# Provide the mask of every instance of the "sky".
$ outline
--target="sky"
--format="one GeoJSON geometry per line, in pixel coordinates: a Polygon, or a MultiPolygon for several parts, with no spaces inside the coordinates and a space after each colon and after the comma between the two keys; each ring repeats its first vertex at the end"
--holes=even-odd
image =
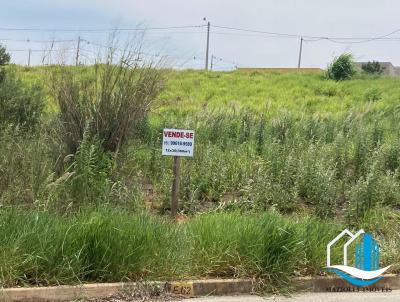
{"type": "MultiPolygon", "coordinates": [[[[43,50],[51,48],[51,43],[42,41],[61,40],[72,40],[53,44],[53,49],[58,49],[73,62],[76,52],[78,35],[81,39],[80,63],[90,63],[103,45],[107,45],[108,32],[74,32],[56,31],[60,29],[75,29],[144,28],[184,26],[199,26],[191,28],[158,30],[146,30],[145,35],[145,46],[147,54],[160,54],[169,58],[168,63],[171,67],[192,68],[204,68],[206,45],[206,23],[202,18],[207,18],[211,25],[210,44],[210,56],[216,56],[213,60],[213,69],[230,69],[237,67],[297,67],[299,54],[300,36],[307,36],[303,45],[302,60],[302,67],[316,67],[325,68],[333,58],[344,52],[351,52],[357,61],[391,61],[395,66],[400,64],[400,31],[388,36],[399,40],[389,40],[383,39],[366,42],[368,40],[334,40],[307,38],[311,36],[316,37],[333,37],[346,38],[381,37],[400,28],[398,13],[400,9],[400,2],[392,0],[246,0],[74,0],[1,0],[0,17],[0,42],[8,48],[15,63],[26,65],[28,61],[28,49],[31,49],[31,65],[41,64],[46,56],[43,50]],[[262,33],[241,31],[222,28],[216,26],[289,34],[291,36],[280,36],[262,33]],[[24,29],[50,29],[45,31],[24,29]],[[14,28],[25,30],[4,30],[14,28]]],[[[132,37],[134,32],[123,32],[119,33],[121,42],[132,37]]]]}

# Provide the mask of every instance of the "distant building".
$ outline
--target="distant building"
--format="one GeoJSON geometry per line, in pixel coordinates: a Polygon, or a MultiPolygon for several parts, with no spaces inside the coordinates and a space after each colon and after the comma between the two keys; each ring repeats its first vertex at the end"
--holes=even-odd
{"type": "MultiPolygon", "coordinates": [[[[400,77],[400,67],[392,66],[394,65],[390,62],[379,62],[380,65],[383,69],[383,73],[381,74],[393,77],[400,77]]],[[[361,69],[363,65],[367,64],[369,62],[355,62],[356,66],[360,69],[361,69]]]]}

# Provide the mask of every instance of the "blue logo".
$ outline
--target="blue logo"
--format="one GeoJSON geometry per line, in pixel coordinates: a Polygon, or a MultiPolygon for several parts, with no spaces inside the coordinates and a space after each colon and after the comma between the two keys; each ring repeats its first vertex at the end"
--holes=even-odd
{"type": "Polygon", "coordinates": [[[380,248],[378,244],[371,235],[361,230],[354,234],[345,229],[327,245],[327,265],[325,269],[326,271],[335,273],[352,284],[358,286],[367,286],[373,284],[383,278],[383,273],[388,270],[390,266],[381,269],[379,268],[380,248]],[[331,265],[330,257],[331,255],[331,247],[346,234],[351,238],[344,244],[343,251],[343,265],[331,265]],[[348,266],[347,255],[348,246],[353,243],[358,238],[360,238],[360,242],[355,247],[355,267],[352,266],[348,266]]]}

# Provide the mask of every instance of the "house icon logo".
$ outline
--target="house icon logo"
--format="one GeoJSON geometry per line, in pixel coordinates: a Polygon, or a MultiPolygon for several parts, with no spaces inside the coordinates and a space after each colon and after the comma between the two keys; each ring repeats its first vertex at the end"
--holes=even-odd
{"type": "Polygon", "coordinates": [[[327,265],[325,269],[326,271],[335,273],[352,284],[358,286],[368,286],[378,281],[383,277],[383,273],[388,270],[390,266],[380,269],[379,270],[380,247],[370,234],[364,232],[364,230],[360,230],[355,234],[351,233],[349,230],[345,229],[327,245],[327,265]],[[343,265],[331,265],[331,247],[345,235],[347,235],[351,238],[344,244],[343,251],[343,265]],[[355,267],[351,266],[348,266],[348,247],[358,238],[360,239],[359,243],[355,245],[355,253],[354,258],[355,267]]]}

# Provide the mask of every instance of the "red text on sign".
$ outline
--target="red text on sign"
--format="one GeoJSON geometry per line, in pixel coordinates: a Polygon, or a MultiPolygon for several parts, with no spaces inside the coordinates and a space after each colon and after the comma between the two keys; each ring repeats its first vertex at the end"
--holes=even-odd
{"type": "Polygon", "coordinates": [[[193,137],[194,133],[192,132],[174,131],[164,131],[164,137],[179,138],[193,139],[193,137]]]}

